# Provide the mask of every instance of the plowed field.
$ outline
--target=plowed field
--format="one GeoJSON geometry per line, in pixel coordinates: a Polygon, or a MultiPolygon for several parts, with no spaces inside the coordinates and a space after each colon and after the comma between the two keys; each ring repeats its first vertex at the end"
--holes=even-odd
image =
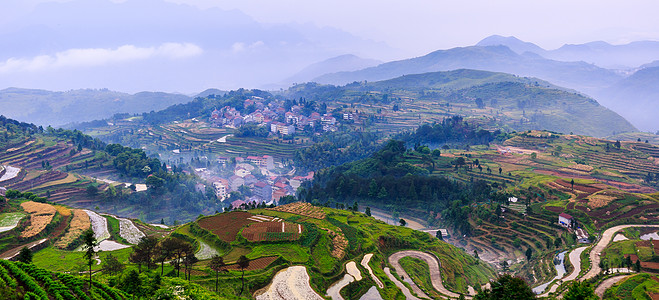
{"type": "Polygon", "coordinates": [[[210,231],[226,242],[231,242],[235,240],[237,235],[241,228],[256,221],[248,219],[253,215],[250,213],[242,211],[231,211],[233,212],[224,213],[209,217],[204,218],[198,221],[199,226],[210,231]]]}

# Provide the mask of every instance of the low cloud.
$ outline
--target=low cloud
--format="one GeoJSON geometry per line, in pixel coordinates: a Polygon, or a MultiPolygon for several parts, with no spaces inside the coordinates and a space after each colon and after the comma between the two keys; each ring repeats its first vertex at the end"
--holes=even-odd
{"type": "Polygon", "coordinates": [[[265,44],[264,42],[260,40],[248,45],[242,42],[237,42],[233,44],[231,48],[234,53],[237,53],[242,52],[246,50],[252,50],[260,48],[266,45],[265,44]]]}
{"type": "Polygon", "coordinates": [[[51,55],[42,55],[31,58],[10,58],[3,62],[0,62],[0,73],[9,73],[19,71],[37,71],[61,68],[74,67],[88,67],[101,66],[113,63],[118,63],[155,58],[178,59],[200,55],[203,51],[199,46],[189,43],[164,43],[157,47],[137,47],[133,45],[126,45],[113,49],[95,48],[71,49],[51,55]]]}

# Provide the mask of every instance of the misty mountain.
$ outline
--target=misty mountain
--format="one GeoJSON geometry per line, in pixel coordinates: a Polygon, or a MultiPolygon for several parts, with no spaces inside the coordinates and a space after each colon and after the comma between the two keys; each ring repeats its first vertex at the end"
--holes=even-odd
{"type": "Polygon", "coordinates": [[[124,91],[156,90],[186,92],[198,91],[210,86],[224,88],[255,87],[264,84],[281,81],[313,63],[345,53],[382,58],[392,57],[397,53],[385,44],[363,39],[331,27],[318,27],[312,24],[261,24],[238,10],[200,9],[189,5],[172,3],[161,0],[130,0],[117,3],[109,0],[75,1],[41,3],[30,13],[0,28],[0,80],[5,86],[30,87],[57,90],[84,88],[105,88],[124,91]]]}
{"type": "Polygon", "coordinates": [[[530,52],[535,53],[540,55],[545,54],[546,50],[530,42],[526,42],[519,39],[513,36],[506,37],[498,35],[492,35],[478,42],[475,46],[497,46],[501,45],[505,46],[509,48],[513,51],[519,54],[523,54],[526,52],[530,52]]]}
{"type": "Polygon", "coordinates": [[[659,131],[659,105],[656,104],[659,102],[659,67],[648,67],[640,70],[610,87],[597,94],[598,98],[607,103],[607,107],[611,108],[626,118],[641,130],[653,132],[659,131]]]}
{"type": "Polygon", "coordinates": [[[69,123],[81,122],[107,118],[117,113],[139,113],[160,110],[175,104],[186,103],[192,100],[190,96],[157,92],[141,92],[134,94],[128,94],[104,89],[98,90],[88,89],[74,90],[63,92],[29,89],[9,88],[0,91],[0,100],[1,114],[7,117],[44,126],[50,125],[59,126],[69,123]]]}
{"type": "Polygon", "coordinates": [[[599,41],[584,44],[570,45],[565,45],[556,50],[548,51],[544,56],[550,59],[568,61],[582,61],[595,64],[602,67],[619,69],[630,68],[635,68],[652,61],[659,60],[659,41],[639,41],[621,45],[612,45],[608,43],[599,41]]]}
{"type": "Polygon", "coordinates": [[[628,69],[637,68],[642,65],[653,61],[659,60],[659,41],[637,41],[621,45],[614,45],[601,41],[597,41],[581,44],[567,44],[557,49],[551,50],[544,49],[532,43],[520,40],[513,36],[505,37],[497,35],[493,35],[482,40],[475,45],[480,46],[493,46],[502,45],[507,47],[519,54],[527,52],[535,53],[548,59],[563,61],[582,61],[588,63],[594,64],[600,67],[610,69],[628,69]]]}
{"type": "Polygon", "coordinates": [[[522,55],[516,53],[505,46],[475,46],[455,48],[447,50],[439,50],[420,57],[390,62],[353,72],[340,72],[319,76],[313,80],[317,82],[341,85],[356,81],[371,81],[384,80],[408,74],[413,74],[460,69],[476,69],[497,72],[503,72],[522,76],[537,77],[557,85],[589,93],[596,91],[609,86],[620,80],[622,76],[613,71],[605,69],[583,62],[565,62],[546,59],[536,54],[526,52],[522,55]]]}
{"type": "Polygon", "coordinates": [[[287,87],[292,84],[297,83],[301,83],[310,81],[317,77],[325,74],[346,71],[354,71],[378,65],[383,62],[379,60],[362,58],[351,54],[346,54],[331,58],[309,65],[294,75],[284,80],[281,84],[287,87]]]}
{"type": "Polygon", "coordinates": [[[209,88],[195,95],[195,99],[197,97],[201,97],[203,98],[213,95],[221,96],[227,93],[227,91],[217,89],[213,88],[209,88]]]}

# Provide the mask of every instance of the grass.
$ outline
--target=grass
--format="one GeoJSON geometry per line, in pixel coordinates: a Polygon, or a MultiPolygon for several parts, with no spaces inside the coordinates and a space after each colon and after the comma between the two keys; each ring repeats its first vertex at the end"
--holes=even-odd
{"type": "MultiPolygon", "coordinates": [[[[87,265],[83,257],[83,252],[59,250],[53,247],[49,247],[34,253],[33,262],[35,266],[47,269],[52,271],[63,272],[77,271],[80,265],[87,265]]],[[[101,260],[109,253],[118,258],[119,261],[125,264],[128,263],[128,258],[132,250],[131,248],[119,249],[121,250],[99,252],[99,257],[101,260]]],[[[92,270],[99,270],[101,266],[94,263],[92,266],[92,270]]]]}
{"type": "Polygon", "coordinates": [[[420,289],[430,296],[434,298],[439,298],[440,294],[434,289],[430,276],[428,264],[424,261],[417,258],[409,257],[403,257],[399,262],[403,268],[420,289]]]}
{"type": "Polygon", "coordinates": [[[130,243],[120,236],[120,229],[119,220],[113,217],[109,216],[102,216],[105,217],[108,221],[108,231],[110,232],[111,236],[112,239],[121,243],[129,245],[130,243]]]}
{"type": "Polygon", "coordinates": [[[655,276],[648,274],[638,274],[630,277],[607,290],[604,296],[604,299],[620,299],[624,300],[645,299],[650,299],[649,293],[655,293],[659,292],[659,283],[652,278],[655,276]]]}
{"type": "Polygon", "coordinates": [[[253,248],[251,252],[246,256],[251,259],[268,256],[279,255],[284,259],[290,262],[295,263],[303,263],[308,261],[310,256],[309,253],[309,249],[300,246],[296,244],[266,244],[262,245],[259,245],[253,248]]]}
{"type": "Polygon", "coordinates": [[[334,257],[331,256],[330,246],[331,242],[327,234],[322,234],[318,242],[312,250],[313,268],[317,268],[321,273],[328,273],[335,269],[337,261],[334,257]]]}
{"type": "Polygon", "coordinates": [[[71,173],[69,173],[66,178],[58,180],[52,181],[47,182],[34,188],[33,190],[37,190],[58,185],[68,184],[76,182],[78,179],[76,176],[71,173]]]}

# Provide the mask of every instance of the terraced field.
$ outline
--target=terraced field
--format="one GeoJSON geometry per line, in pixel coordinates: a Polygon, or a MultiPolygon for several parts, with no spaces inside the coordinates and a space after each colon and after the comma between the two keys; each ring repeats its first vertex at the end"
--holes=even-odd
{"type": "MultiPolygon", "coordinates": [[[[84,287],[86,282],[82,279],[68,274],[58,273],[53,273],[44,269],[39,268],[31,264],[25,264],[18,262],[12,262],[4,260],[0,260],[0,283],[16,291],[16,295],[26,299],[89,299],[88,293],[84,287]]],[[[130,297],[120,290],[95,282],[94,284],[95,288],[93,294],[94,299],[104,299],[119,300],[130,299],[130,297]]]]}

